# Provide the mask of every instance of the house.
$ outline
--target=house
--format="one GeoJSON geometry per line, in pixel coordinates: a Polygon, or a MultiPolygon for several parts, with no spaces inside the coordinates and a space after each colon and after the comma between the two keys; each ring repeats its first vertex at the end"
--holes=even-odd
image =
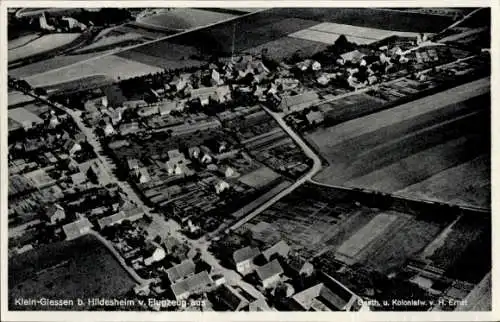
{"type": "Polygon", "coordinates": [[[213,159],[212,158],[209,153],[204,153],[201,159],[201,163],[206,164],[207,164],[211,163],[213,159]]]}
{"type": "Polygon", "coordinates": [[[71,139],[70,139],[66,141],[63,147],[67,153],[71,156],[73,156],[76,152],[81,151],[82,148],[80,144],[75,141],[71,139]]]}
{"type": "Polygon", "coordinates": [[[217,87],[215,91],[216,93],[216,97],[212,97],[212,99],[220,103],[223,103],[231,100],[231,90],[229,86],[227,85],[223,86],[221,86],[217,87]]]}
{"type": "Polygon", "coordinates": [[[51,224],[54,224],[61,220],[65,219],[66,217],[64,208],[60,205],[56,203],[57,204],[54,204],[48,209],[46,214],[47,218],[51,224]]]}
{"type": "Polygon", "coordinates": [[[239,293],[236,289],[229,285],[224,284],[219,287],[213,292],[213,297],[216,304],[226,311],[235,312],[242,310],[249,305],[249,301],[239,293]]]}
{"type": "Polygon", "coordinates": [[[60,122],[56,115],[52,115],[50,118],[48,127],[50,128],[48,129],[53,129],[57,127],[60,123],[60,122]]]}
{"type": "Polygon", "coordinates": [[[111,123],[106,123],[106,124],[103,130],[105,135],[105,136],[109,136],[114,134],[115,132],[115,131],[111,123]]]}
{"type": "Polygon", "coordinates": [[[144,210],[140,207],[134,207],[134,208],[123,210],[115,214],[98,219],[97,223],[100,229],[102,229],[105,227],[110,226],[122,223],[125,219],[132,222],[143,218],[144,214],[144,210]]]}
{"type": "Polygon", "coordinates": [[[199,99],[201,103],[202,106],[208,105],[209,103],[210,98],[214,98],[216,95],[216,88],[218,87],[213,86],[211,87],[202,87],[197,89],[193,89],[191,92],[191,97],[194,101],[194,99],[199,99]]]}
{"type": "Polygon", "coordinates": [[[146,106],[138,109],[137,114],[141,117],[148,117],[159,113],[159,107],[158,105],[154,105],[152,106],[146,106]]]}
{"type": "Polygon", "coordinates": [[[148,266],[149,266],[155,262],[157,262],[162,260],[165,258],[166,254],[164,249],[160,247],[157,247],[153,252],[150,257],[145,258],[144,261],[145,265],[148,266]]]}
{"type": "Polygon", "coordinates": [[[212,278],[214,281],[216,286],[218,286],[222,285],[226,283],[226,279],[225,279],[224,275],[220,274],[214,274],[212,277],[212,278]]]}
{"type": "Polygon", "coordinates": [[[215,185],[215,190],[217,194],[219,194],[226,190],[230,188],[230,185],[226,182],[222,180],[221,180],[216,184],[215,185]]]}
{"type": "Polygon", "coordinates": [[[346,53],[342,54],[341,57],[345,62],[351,62],[355,64],[359,63],[361,60],[365,55],[365,54],[356,49],[356,50],[346,53]]]}
{"type": "Polygon", "coordinates": [[[286,265],[287,271],[287,275],[289,275],[294,278],[301,276],[305,276],[307,277],[312,275],[314,271],[314,266],[309,262],[298,256],[292,256],[287,259],[286,265]]]}
{"type": "Polygon", "coordinates": [[[347,311],[358,310],[360,307],[358,303],[359,298],[339,282],[328,276],[325,281],[298,293],[293,296],[290,304],[294,310],[307,311],[347,311]]]}
{"type": "Polygon", "coordinates": [[[191,295],[199,293],[204,291],[208,291],[213,285],[213,282],[209,275],[206,271],[204,271],[199,273],[171,285],[171,289],[175,299],[179,300],[188,298],[191,295]]]}
{"type": "Polygon", "coordinates": [[[189,157],[193,159],[198,159],[201,153],[201,152],[200,148],[195,146],[196,147],[191,147],[188,149],[189,157]]]}
{"type": "Polygon", "coordinates": [[[166,102],[162,102],[162,103],[159,107],[159,112],[161,116],[164,116],[170,114],[170,112],[178,109],[178,106],[180,106],[180,104],[174,101],[164,101],[166,102]]]}
{"type": "Polygon", "coordinates": [[[146,167],[142,167],[137,170],[137,179],[139,182],[140,183],[146,183],[150,181],[150,177],[148,171],[146,167]]]}
{"type": "Polygon", "coordinates": [[[123,108],[128,109],[133,109],[142,107],[147,106],[147,102],[143,100],[133,100],[129,101],[124,101],[122,104],[123,108]]]}
{"type": "Polygon", "coordinates": [[[185,260],[179,264],[172,267],[166,270],[167,275],[169,280],[171,284],[175,284],[179,281],[194,275],[195,273],[195,265],[193,261],[191,260],[185,260]]]}
{"type": "Polygon", "coordinates": [[[70,240],[75,239],[86,234],[91,230],[92,226],[91,222],[86,218],[82,218],[70,223],[63,226],[63,230],[66,237],[66,240],[70,240]]]}
{"type": "Polygon", "coordinates": [[[239,176],[239,173],[232,168],[233,167],[227,166],[223,170],[224,176],[227,178],[235,178],[239,176]]]}
{"type": "Polygon", "coordinates": [[[314,61],[311,66],[312,70],[315,71],[319,71],[321,68],[321,64],[319,62],[315,61],[314,61]]]}
{"type": "Polygon", "coordinates": [[[84,173],[80,172],[78,172],[71,175],[71,180],[74,185],[80,185],[87,181],[87,177],[84,173]]]}
{"type": "Polygon", "coordinates": [[[121,124],[119,128],[121,134],[124,135],[133,134],[139,131],[139,123],[137,122],[131,122],[129,123],[121,124]]]}
{"type": "Polygon", "coordinates": [[[129,171],[135,171],[139,169],[139,164],[137,159],[133,158],[127,160],[127,166],[129,171]]]}
{"type": "Polygon", "coordinates": [[[262,284],[263,288],[269,288],[274,286],[280,281],[283,270],[279,263],[276,259],[260,267],[257,267],[256,272],[258,277],[262,284]]]}
{"type": "Polygon", "coordinates": [[[170,150],[167,152],[169,160],[166,162],[166,166],[168,174],[171,175],[183,175],[185,166],[188,162],[185,157],[178,149],[173,149],[175,150],[170,150]]]}
{"type": "Polygon", "coordinates": [[[310,111],[306,116],[306,118],[310,125],[316,125],[321,124],[324,120],[324,116],[322,112],[318,111],[310,111]]]}
{"type": "Polygon", "coordinates": [[[122,115],[121,110],[117,109],[110,112],[109,115],[111,119],[112,125],[117,125],[122,119],[122,115]]]}
{"type": "Polygon", "coordinates": [[[40,117],[24,108],[20,107],[19,108],[9,109],[8,112],[8,118],[14,122],[21,125],[25,130],[27,130],[40,125],[44,125],[44,121],[40,117]]]}
{"type": "Polygon", "coordinates": [[[269,248],[263,251],[262,253],[264,257],[265,257],[267,261],[270,261],[274,255],[278,255],[284,258],[287,258],[291,249],[286,243],[285,241],[281,240],[269,248]]]}
{"type": "Polygon", "coordinates": [[[49,162],[50,163],[57,163],[57,158],[50,152],[46,152],[44,155],[49,162]]]}
{"type": "Polygon", "coordinates": [[[235,264],[237,271],[242,274],[245,275],[251,272],[253,269],[252,260],[260,254],[260,251],[256,248],[248,246],[241,249],[237,250],[233,253],[233,260],[235,264]]]}
{"type": "Polygon", "coordinates": [[[281,101],[281,103],[278,108],[279,110],[284,111],[292,111],[290,112],[300,111],[310,106],[315,103],[318,103],[320,99],[317,93],[311,90],[312,91],[307,91],[297,95],[289,96],[284,96],[281,101]]]}
{"type": "Polygon", "coordinates": [[[220,73],[215,69],[212,69],[211,76],[211,84],[214,85],[222,85],[223,83],[220,73]]]}

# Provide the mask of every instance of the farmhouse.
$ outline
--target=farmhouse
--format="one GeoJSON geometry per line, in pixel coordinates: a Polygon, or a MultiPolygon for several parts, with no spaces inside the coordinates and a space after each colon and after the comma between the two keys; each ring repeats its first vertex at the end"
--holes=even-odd
{"type": "Polygon", "coordinates": [[[134,221],[140,219],[144,216],[144,212],[142,208],[137,207],[127,210],[123,210],[115,214],[102,218],[97,221],[100,229],[102,229],[105,227],[114,225],[119,224],[125,220],[134,221]]]}
{"type": "Polygon", "coordinates": [[[229,285],[224,284],[215,290],[213,296],[216,303],[223,307],[223,308],[232,312],[240,311],[249,305],[249,301],[239,293],[236,289],[229,285]]]}
{"type": "Polygon", "coordinates": [[[260,252],[257,248],[253,248],[248,246],[234,252],[233,256],[233,260],[236,266],[236,270],[240,273],[244,275],[250,273],[253,269],[252,264],[252,260],[260,254],[260,252]]]}
{"type": "Polygon", "coordinates": [[[190,295],[205,291],[213,285],[213,282],[209,275],[205,270],[199,273],[171,285],[171,289],[175,299],[179,300],[184,299],[190,296],[190,295]]]}
{"type": "Polygon", "coordinates": [[[325,275],[325,281],[296,294],[292,298],[291,304],[293,310],[310,311],[350,311],[359,309],[358,297],[339,282],[325,275]]]}
{"type": "Polygon", "coordinates": [[[75,239],[83,235],[87,234],[90,230],[92,226],[92,225],[87,218],[82,218],[70,223],[63,226],[63,230],[66,237],[66,240],[70,240],[75,239]]]}
{"type": "Polygon", "coordinates": [[[283,270],[281,266],[277,260],[274,260],[269,263],[257,268],[256,271],[258,277],[262,284],[263,288],[269,288],[275,286],[280,280],[282,273],[283,275],[283,270]]]}
{"type": "Polygon", "coordinates": [[[33,113],[25,109],[20,107],[21,108],[8,109],[8,118],[14,122],[19,124],[26,130],[27,130],[39,125],[42,125],[44,122],[40,117],[33,113]]]}
{"type": "Polygon", "coordinates": [[[66,218],[64,208],[58,204],[53,204],[48,210],[46,214],[47,218],[51,224],[55,224],[57,221],[62,220],[66,218]]]}
{"type": "Polygon", "coordinates": [[[279,106],[278,110],[284,111],[288,111],[293,112],[300,111],[314,103],[319,102],[319,97],[317,93],[313,91],[308,91],[301,94],[291,96],[287,96],[283,97],[279,106]]]}
{"type": "Polygon", "coordinates": [[[195,273],[195,265],[193,261],[191,260],[185,260],[179,264],[167,269],[166,273],[171,284],[174,284],[184,279],[194,275],[195,273]]]}

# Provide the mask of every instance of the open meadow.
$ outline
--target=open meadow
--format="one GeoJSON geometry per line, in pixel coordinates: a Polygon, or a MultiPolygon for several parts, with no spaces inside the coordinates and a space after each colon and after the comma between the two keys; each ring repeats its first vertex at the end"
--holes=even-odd
{"type": "Polygon", "coordinates": [[[325,183],[350,187],[356,187],[413,197],[423,197],[439,201],[462,201],[460,203],[489,208],[489,162],[469,162],[478,157],[489,158],[490,143],[489,116],[489,77],[380,112],[362,117],[333,126],[319,129],[307,135],[311,143],[330,164],[313,179],[325,183]],[[460,167],[463,163],[466,168],[468,173],[460,167]]]}
{"type": "Polygon", "coordinates": [[[157,67],[151,66],[113,55],[109,56],[105,56],[98,59],[88,61],[65,68],[58,69],[24,78],[32,86],[36,87],[48,84],[62,83],[80,78],[96,75],[105,75],[115,80],[131,78],[133,77],[150,73],[154,73],[162,71],[162,69],[157,67]]]}
{"type": "Polygon", "coordinates": [[[28,42],[25,45],[16,47],[8,50],[8,63],[16,61],[47,52],[69,44],[76,40],[81,35],[78,33],[59,33],[57,34],[50,34],[42,36],[41,37],[28,42]]]}
{"type": "MultiPolygon", "coordinates": [[[[13,299],[19,298],[74,299],[76,304],[76,298],[112,297],[121,298],[136,284],[103,244],[94,237],[85,236],[75,240],[55,243],[28,252],[9,259],[9,306],[10,310],[29,309],[50,309],[46,307],[16,307],[13,303],[13,299]]],[[[85,306],[71,308],[49,307],[54,310],[67,309],[75,309],[84,310],[85,306]]]]}
{"type": "Polygon", "coordinates": [[[165,9],[160,13],[144,17],[137,19],[136,24],[140,26],[143,25],[147,27],[157,28],[161,30],[176,30],[180,31],[207,25],[232,18],[236,16],[232,14],[200,9],[188,8],[175,8],[173,9],[165,9]]]}

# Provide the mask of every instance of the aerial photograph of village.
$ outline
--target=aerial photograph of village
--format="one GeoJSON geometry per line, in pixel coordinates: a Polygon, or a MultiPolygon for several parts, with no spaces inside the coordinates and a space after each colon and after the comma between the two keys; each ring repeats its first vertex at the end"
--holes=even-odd
{"type": "Polygon", "coordinates": [[[7,88],[8,160],[8,230],[7,291],[8,311],[268,311],[492,311],[491,278],[492,265],[490,80],[491,11],[490,7],[354,8],[73,8],[8,8],[7,88]]]}

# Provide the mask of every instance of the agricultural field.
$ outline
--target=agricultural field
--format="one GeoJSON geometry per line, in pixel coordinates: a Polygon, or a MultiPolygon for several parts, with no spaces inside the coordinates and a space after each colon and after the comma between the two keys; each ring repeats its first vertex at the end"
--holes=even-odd
{"type": "Polygon", "coordinates": [[[80,35],[79,33],[61,33],[57,34],[49,34],[36,39],[30,42],[23,46],[16,47],[8,50],[8,61],[9,63],[47,52],[69,44],[76,40],[80,35]]]}
{"type": "Polygon", "coordinates": [[[469,161],[443,171],[425,180],[395,192],[398,195],[407,196],[434,201],[443,201],[460,205],[465,205],[476,204],[488,208],[490,207],[491,197],[491,180],[490,176],[491,168],[491,162],[489,154],[484,154],[469,161]]]}
{"type": "Polygon", "coordinates": [[[306,258],[316,257],[327,253],[336,258],[336,260],[348,265],[360,264],[371,269],[386,273],[399,267],[408,259],[420,253],[444,228],[450,222],[452,217],[435,221],[429,213],[426,219],[415,214],[409,214],[414,211],[409,207],[405,212],[365,205],[361,200],[359,195],[332,188],[327,188],[309,184],[299,188],[251,220],[244,228],[253,232],[253,237],[267,246],[281,239],[285,240],[292,248],[306,258]]]}
{"type": "Polygon", "coordinates": [[[324,43],[330,45],[334,44],[337,39],[343,34],[350,41],[359,44],[367,44],[372,43],[390,36],[395,35],[406,37],[416,37],[418,33],[410,32],[401,32],[382,29],[363,27],[345,24],[331,23],[322,23],[313,26],[307,29],[301,30],[291,34],[289,34],[289,37],[302,39],[324,43]]]}
{"type": "Polygon", "coordinates": [[[159,72],[163,70],[157,67],[151,66],[117,56],[113,55],[109,55],[95,59],[89,60],[79,64],[73,65],[63,68],[51,71],[24,78],[30,85],[35,87],[65,82],[89,76],[98,75],[105,75],[114,79],[114,80],[130,78],[141,75],[159,72]]]}
{"type": "Polygon", "coordinates": [[[443,270],[448,277],[456,278],[474,283],[478,283],[482,278],[491,268],[491,230],[486,220],[463,217],[448,227],[445,234],[441,235],[418,256],[422,259],[430,261],[434,267],[443,270]],[[483,256],[476,256],[479,252],[483,256]]]}
{"type": "Polygon", "coordinates": [[[152,66],[155,66],[163,68],[173,68],[179,65],[178,69],[185,66],[198,66],[203,63],[199,60],[189,58],[192,56],[198,54],[198,50],[194,47],[187,46],[171,43],[164,41],[163,42],[142,46],[129,50],[118,53],[117,56],[152,66]]]}
{"type": "Polygon", "coordinates": [[[86,89],[92,89],[112,84],[113,80],[108,77],[104,75],[92,75],[60,83],[53,84],[41,86],[46,90],[49,95],[63,93],[67,94],[82,91],[86,89]]]}
{"type": "Polygon", "coordinates": [[[157,28],[161,30],[175,30],[180,31],[207,25],[232,18],[236,17],[236,15],[231,14],[200,9],[186,8],[176,8],[174,9],[165,9],[160,13],[138,19],[135,24],[153,28],[157,28]]]}
{"type": "Polygon", "coordinates": [[[41,36],[38,34],[28,34],[8,41],[8,50],[12,50],[16,48],[24,46],[30,42],[34,41],[35,40],[41,36]]]}
{"type": "Polygon", "coordinates": [[[110,36],[102,38],[87,46],[80,48],[72,52],[75,54],[83,54],[81,53],[100,51],[111,48],[114,49],[118,47],[122,47],[140,43],[144,41],[143,35],[136,33],[127,33],[127,34],[115,36],[110,36]]]}
{"type": "Polygon", "coordinates": [[[408,12],[397,11],[381,8],[276,8],[271,11],[284,17],[292,16],[303,19],[314,20],[320,22],[330,22],[371,28],[375,28],[396,31],[404,31],[434,33],[440,31],[453,23],[452,17],[446,17],[430,15],[425,15],[408,12]]]}
{"type": "MultiPolygon", "coordinates": [[[[123,298],[125,294],[136,284],[113,256],[95,237],[85,236],[78,239],[50,244],[9,259],[9,306],[10,310],[41,309],[34,307],[15,307],[12,302],[16,298],[49,298],[66,299],[104,297],[123,298]]],[[[52,307],[53,310],[71,308],[52,307]]],[[[78,310],[85,309],[85,305],[78,310]]]]}
{"type": "Polygon", "coordinates": [[[490,138],[489,123],[489,77],[380,112],[362,117],[333,126],[316,130],[306,136],[312,144],[328,162],[328,166],[313,179],[317,181],[337,185],[362,188],[413,197],[421,197],[426,196],[437,201],[455,202],[489,208],[489,163],[484,161],[470,162],[476,158],[489,158],[490,138]]]}
{"type": "Polygon", "coordinates": [[[319,52],[325,51],[328,46],[329,45],[319,42],[289,37],[283,37],[276,40],[273,40],[268,42],[246,50],[244,51],[251,54],[260,54],[264,48],[268,50],[268,55],[274,59],[279,61],[283,59],[289,58],[297,52],[301,57],[310,57],[319,52]]]}
{"type": "Polygon", "coordinates": [[[30,64],[17,68],[8,70],[9,75],[16,78],[23,78],[61,68],[81,62],[91,59],[97,55],[94,53],[88,53],[90,54],[71,55],[59,56],[49,59],[30,64]]]}

